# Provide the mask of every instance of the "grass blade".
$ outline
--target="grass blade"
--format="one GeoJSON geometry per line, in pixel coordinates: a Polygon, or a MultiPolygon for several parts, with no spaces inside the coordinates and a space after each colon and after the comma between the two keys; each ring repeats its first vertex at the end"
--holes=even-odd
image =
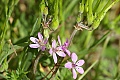
{"type": "Polygon", "coordinates": [[[98,61],[99,60],[96,60],[84,73],[84,74],[79,77],[78,80],[81,80],[91,69],[91,68],[95,66],[98,61]]]}

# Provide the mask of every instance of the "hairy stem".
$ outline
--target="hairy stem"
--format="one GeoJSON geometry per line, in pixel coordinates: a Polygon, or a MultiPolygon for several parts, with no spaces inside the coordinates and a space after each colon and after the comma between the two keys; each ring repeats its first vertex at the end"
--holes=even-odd
{"type": "Polygon", "coordinates": [[[76,29],[75,28],[70,37],[68,48],[69,47],[75,35],[78,30],[76,29]]]}
{"type": "Polygon", "coordinates": [[[60,65],[62,62],[64,58],[61,58],[60,62],[59,60],[59,64],[58,62],[55,68],[55,71],[54,71],[49,79],[50,80],[57,72],[60,66],[60,65]]]}
{"type": "Polygon", "coordinates": [[[37,67],[39,60],[42,56],[42,54],[40,50],[34,61],[33,66],[33,76],[32,74],[33,78],[32,76],[33,80],[34,80],[34,79],[36,72],[37,67]]]}
{"type": "Polygon", "coordinates": [[[42,77],[42,80],[45,80],[45,78],[47,78],[48,75],[54,70],[55,66],[48,72],[48,74],[46,76],[45,75],[43,79],[42,77]]]}

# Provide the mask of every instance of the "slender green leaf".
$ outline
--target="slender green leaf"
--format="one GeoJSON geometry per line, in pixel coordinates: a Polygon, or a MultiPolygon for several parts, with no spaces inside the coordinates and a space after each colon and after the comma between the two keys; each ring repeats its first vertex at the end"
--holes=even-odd
{"type": "Polygon", "coordinates": [[[37,28],[38,18],[37,18],[34,24],[31,32],[30,35],[31,36],[34,34],[37,28]]]}
{"type": "Polygon", "coordinates": [[[109,31],[98,40],[94,43],[92,43],[94,44],[90,46],[89,49],[90,49],[97,46],[99,44],[104,40],[105,40],[110,33],[110,31],[109,31]]]}
{"type": "Polygon", "coordinates": [[[98,60],[96,60],[84,73],[84,74],[79,77],[78,80],[82,80],[82,79],[93,67],[97,64],[98,60]]]}

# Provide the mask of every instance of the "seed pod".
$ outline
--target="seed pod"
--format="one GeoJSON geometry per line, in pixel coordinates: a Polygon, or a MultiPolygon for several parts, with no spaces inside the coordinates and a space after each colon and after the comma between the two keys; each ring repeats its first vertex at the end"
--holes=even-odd
{"type": "Polygon", "coordinates": [[[83,2],[79,4],[79,14],[77,18],[77,23],[79,23],[82,19],[82,14],[84,11],[84,0],[81,1],[83,2]]]}
{"type": "Polygon", "coordinates": [[[45,7],[45,2],[46,1],[42,0],[40,4],[40,10],[43,15],[45,7]]]}
{"type": "Polygon", "coordinates": [[[82,19],[82,14],[80,13],[77,18],[77,23],[79,23],[82,19]]]}
{"type": "Polygon", "coordinates": [[[48,15],[48,8],[46,7],[45,6],[43,14],[46,16],[48,15]]]}
{"type": "Polygon", "coordinates": [[[100,24],[100,20],[98,19],[96,20],[94,20],[90,30],[92,30],[96,29],[99,25],[100,24]]]}
{"type": "Polygon", "coordinates": [[[93,15],[92,8],[93,0],[88,0],[88,10],[87,17],[88,25],[91,25],[93,22],[93,15]]]}
{"type": "Polygon", "coordinates": [[[94,29],[96,29],[99,25],[101,21],[104,17],[105,16],[107,11],[118,1],[120,0],[116,0],[112,2],[111,0],[107,0],[109,1],[107,3],[101,11],[102,12],[97,13],[95,19],[94,20],[91,28],[94,29]]]}
{"type": "Polygon", "coordinates": [[[49,29],[45,28],[47,29],[44,29],[44,33],[43,33],[45,38],[49,38],[49,29]]]}
{"type": "MultiPolygon", "coordinates": [[[[80,3],[79,8],[79,12],[82,13],[84,12],[84,3],[80,3]]],[[[83,1],[84,0],[82,0],[82,1],[83,1]]]]}
{"type": "Polygon", "coordinates": [[[53,17],[51,25],[51,27],[54,31],[55,30],[58,28],[59,24],[58,13],[59,13],[58,6],[58,0],[54,0],[54,4],[53,7],[54,5],[53,10],[54,10],[53,17]]]}
{"type": "Polygon", "coordinates": [[[85,4],[85,12],[88,12],[88,0],[87,0],[85,4]]]}
{"type": "Polygon", "coordinates": [[[58,16],[57,18],[53,18],[51,26],[52,29],[55,30],[58,28],[59,24],[58,16]]]}

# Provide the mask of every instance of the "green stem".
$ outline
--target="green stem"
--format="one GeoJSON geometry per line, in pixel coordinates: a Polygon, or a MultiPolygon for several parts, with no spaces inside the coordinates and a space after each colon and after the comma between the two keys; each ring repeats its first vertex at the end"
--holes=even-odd
{"type": "Polygon", "coordinates": [[[104,54],[104,52],[110,39],[110,36],[108,36],[105,41],[103,47],[101,55],[99,59],[99,61],[95,71],[97,71],[95,76],[94,80],[97,80],[99,69],[100,63],[101,65],[102,54],[104,54]]]}
{"type": "Polygon", "coordinates": [[[88,32],[86,41],[85,41],[84,45],[85,49],[87,47],[89,47],[88,44],[90,41],[93,31],[89,31],[91,32],[88,32]]]}
{"type": "Polygon", "coordinates": [[[47,78],[48,75],[54,70],[55,66],[48,72],[48,74],[46,76],[45,75],[43,79],[42,77],[42,80],[45,80],[45,78],[47,78]]]}
{"type": "Polygon", "coordinates": [[[84,74],[79,77],[78,80],[82,80],[82,79],[92,68],[93,67],[95,66],[98,61],[99,60],[96,60],[84,73],[84,74]]]}

